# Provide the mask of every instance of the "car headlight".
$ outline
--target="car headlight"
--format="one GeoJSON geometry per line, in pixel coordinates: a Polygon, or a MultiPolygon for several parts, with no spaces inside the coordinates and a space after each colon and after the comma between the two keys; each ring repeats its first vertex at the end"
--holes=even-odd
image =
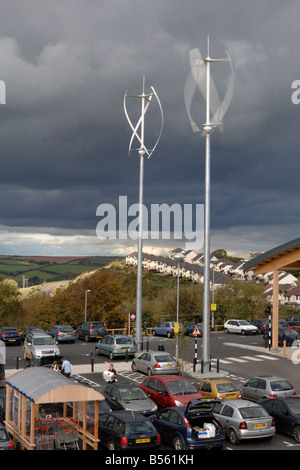
{"type": "Polygon", "coordinates": [[[183,406],[183,403],[177,400],[175,400],[175,405],[178,406],[183,406]]]}

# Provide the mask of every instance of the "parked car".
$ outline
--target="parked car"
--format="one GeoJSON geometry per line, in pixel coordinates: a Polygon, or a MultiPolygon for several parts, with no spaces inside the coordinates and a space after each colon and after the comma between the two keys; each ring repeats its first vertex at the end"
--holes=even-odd
{"type": "Polygon", "coordinates": [[[167,407],[187,405],[190,400],[195,399],[201,399],[202,395],[193,384],[179,376],[175,375],[170,376],[166,375],[157,377],[155,376],[145,379],[140,386],[151,399],[156,403],[159,410],[167,407]]]}
{"type": "Polygon", "coordinates": [[[226,400],[239,399],[241,398],[241,392],[232,382],[227,379],[200,379],[192,384],[199,390],[203,397],[218,398],[222,400],[226,400]]]}
{"type": "Polygon", "coordinates": [[[288,326],[300,326],[300,315],[291,315],[286,318],[286,323],[287,321],[288,326]]]}
{"type": "MultiPolygon", "coordinates": [[[[294,330],[291,328],[288,327],[284,328],[278,328],[278,345],[282,347],[285,340],[287,346],[292,346],[292,344],[300,338],[299,333],[298,333],[294,330]]],[[[271,338],[272,338],[272,329],[270,333],[269,329],[263,333],[263,339],[265,340],[271,338]]]]}
{"type": "Polygon", "coordinates": [[[108,384],[104,390],[103,394],[106,401],[113,410],[127,410],[139,412],[145,414],[153,413],[157,411],[157,406],[146,394],[139,386],[138,384],[134,384],[130,382],[118,382],[116,383],[108,384]]]}
{"type": "Polygon", "coordinates": [[[236,319],[232,319],[227,321],[226,321],[224,325],[224,329],[225,333],[236,333],[244,335],[249,334],[258,334],[258,328],[247,321],[246,320],[236,319]]]}
{"type": "Polygon", "coordinates": [[[242,400],[229,400],[214,405],[212,410],[213,414],[217,417],[224,426],[225,434],[233,445],[237,445],[243,439],[272,438],[276,432],[274,420],[263,407],[250,401],[241,399],[242,400]]]}
{"type": "Polygon", "coordinates": [[[161,436],[162,440],[171,445],[177,450],[192,449],[222,449],[225,441],[225,437],[222,424],[218,420],[212,413],[212,407],[214,403],[218,403],[219,400],[204,401],[198,400],[192,400],[185,406],[167,408],[151,416],[151,420],[161,436]]]}
{"type": "Polygon", "coordinates": [[[45,333],[45,331],[42,327],[38,326],[30,326],[21,332],[21,338],[23,342],[28,333],[34,332],[38,332],[45,333]]]}
{"type": "Polygon", "coordinates": [[[46,332],[49,334],[54,338],[57,343],[62,342],[69,342],[74,343],[76,338],[75,335],[75,331],[71,326],[67,325],[54,325],[46,332]]]}
{"type": "Polygon", "coordinates": [[[241,391],[243,398],[251,400],[258,400],[263,398],[286,397],[294,396],[297,394],[294,388],[289,381],[283,378],[274,376],[255,376],[239,387],[241,391]]]}
{"type": "Polygon", "coordinates": [[[265,330],[269,328],[269,320],[267,319],[254,319],[250,321],[250,323],[258,328],[258,334],[263,334],[265,330]]]}
{"type": "Polygon", "coordinates": [[[176,360],[172,355],[167,352],[161,351],[148,351],[141,354],[140,356],[133,359],[131,367],[133,371],[138,371],[146,373],[149,376],[155,375],[176,374],[180,373],[180,368],[176,360]]]}
{"type": "Polygon", "coordinates": [[[130,337],[126,335],[106,335],[98,341],[95,347],[95,352],[98,357],[101,354],[108,355],[112,361],[115,357],[124,357],[128,354],[128,357],[135,357],[135,345],[130,337]]]}
{"type": "Polygon", "coordinates": [[[12,439],[6,430],[4,426],[0,424],[0,450],[12,450],[16,448],[12,439]]]}
{"type": "Polygon", "coordinates": [[[140,413],[122,410],[105,413],[99,417],[99,427],[98,434],[101,444],[110,450],[119,450],[123,449],[134,450],[152,450],[158,448],[161,444],[161,438],[159,433],[155,428],[153,424],[148,417],[146,417],[140,413]]]}
{"type": "Polygon", "coordinates": [[[300,397],[291,397],[289,398],[270,398],[259,400],[258,403],[274,418],[277,431],[290,436],[293,437],[298,444],[300,443],[300,397]]]}
{"type": "Polygon", "coordinates": [[[92,340],[98,340],[102,337],[108,334],[106,325],[104,322],[98,321],[89,321],[83,323],[79,326],[77,327],[76,332],[76,336],[78,339],[81,338],[88,342],[92,340]]]}
{"type": "MultiPolygon", "coordinates": [[[[156,327],[152,327],[151,329],[152,335],[166,336],[169,338],[174,336],[174,326],[175,322],[171,321],[164,321],[166,322],[162,322],[156,327]]],[[[179,323],[179,331],[181,332],[183,328],[183,324],[179,323]]]]}
{"type": "Polygon", "coordinates": [[[7,327],[9,326],[5,327],[0,327],[0,339],[6,344],[15,344],[20,345],[21,343],[21,337],[17,329],[13,327],[7,327]]]}
{"type": "Polygon", "coordinates": [[[49,355],[51,356],[34,357],[31,362],[27,363],[25,367],[44,367],[51,368],[52,364],[56,361],[58,365],[59,369],[61,369],[63,356],[59,355],[49,355]]]}
{"type": "MultiPolygon", "coordinates": [[[[185,325],[184,334],[185,335],[191,335],[193,332],[195,328],[195,326],[197,326],[200,332],[200,336],[202,336],[203,332],[203,323],[196,323],[192,321],[190,322],[189,322],[185,325]]],[[[199,338],[199,335],[198,336],[199,338]]]]}
{"type": "Polygon", "coordinates": [[[35,358],[39,358],[49,356],[53,356],[60,355],[60,351],[58,347],[55,343],[55,340],[49,335],[45,333],[31,333],[26,336],[23,347],[24,357],[25,361],[27,358],[32,361],[35,358]]]}

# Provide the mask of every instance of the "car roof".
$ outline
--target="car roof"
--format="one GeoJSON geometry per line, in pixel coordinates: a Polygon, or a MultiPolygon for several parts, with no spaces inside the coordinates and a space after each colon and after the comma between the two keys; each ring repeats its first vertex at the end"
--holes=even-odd
{"type": "Polygon", "coordinates": [[[31,332],[33,333],[29,333],[34,337],[50,337],[52,336],[47,333],[39,332],[31,332]]]}
{"type": "Polygon", "coordinates": [[[213,379],[205,378],[201,378],[198,380],[206,381],[212,383],[218,384],[223,383],[234,383],[231,380],[227,379],[217,379],[211,378],[213,379]]]}
{"type": "MultiPolygon", "coordinates": [[[[188,380],[181,377],[182,376],[172,375],[161,375],[159,376],[154,376],[148,377],[148,379],[150,378],[154,379],[153,378],[164,382],[169,381],[175,381],[186,380],[188,380]]],[[[147,380],[146,378],[145,380],[147,380]]]]}
{"type": "Polygon", "coordinates": [[[127,423],[131,422],[140,421],[150,421],[149,418],[148,418],[141,413],[127,410],[114,410],[116,411],[111,411],[106,414],[112,415],[118,418],[127,423]]]}
{"type": "Polygon", "coordinates": [[[235,399],[231,400],[227,400],[223,402],[225,406],[226,405],[230,405],[235,407],[239,409],[241,408],[250,407],[260,407],[262,406],[257,403],[249,400],[241,399],[235,399]]]}
{"type": "Polygon", "coordinates": [[[136,386],[134,387],[138,387],[139,385],[138,383],[128,382],[113,382],[115,383],[107,384],[107,386],[113,386],[117,388],[126,386],[131,387],[136,386]]]}

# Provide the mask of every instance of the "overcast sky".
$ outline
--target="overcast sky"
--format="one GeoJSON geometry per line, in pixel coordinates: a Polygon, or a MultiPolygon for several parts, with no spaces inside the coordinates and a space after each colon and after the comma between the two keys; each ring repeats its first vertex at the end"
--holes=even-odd
{"type": "MultiPolygon", "coordinates": [[[[3,0],[1,4],[0,27],[0,79],[6,83],[6,104],[0,106],[0,189],[0,254],[81,255],[124,255],[137,248],[134,240],[99,240],[96,233],[98,206],[105,203],[118,207],[119,196],[127,196],[129,205],[138,202],[139,178],[139,159],[136,152],[128,153],[131,130],[124,114],[123,98],[127,89],[129,94],[141,94],[143,74],[147,92],[152,85],[159,96],[164,114],[164,126],[161,139],[152,157],[144,162],[144,201],[146,206],[163,203],[204,204],[205,137],[192,131],[184,101],[184,88],[189,72],[189,49],[199,48],[206,57],[206,40],[210,36],[210,57],[225,58],[225,48],[229,51],[233,63],[235,82],[233,98],[224,120],[224,131],[214,130],[211,140],[211,249],[224,248],[231,254],[240,255],[248,251],[262,252],[299,237],[299,176],[300,106],[292,103],[292,83],[300,77],[300,1],[261,0],[249,2],[238,0],[112,0],[3,0]]],[[[147,114],[146,136],[151,142],[159,129],[159,112],[152,101],[147,114]]],[[[144,243],[145,251],[159,253],[181,245],[176,239],[144,243]]],[[[212,64],[212,76],[221,89],[226,89],[229,74],[225,64],[212,64]]],[[[194,104],[204,116],[205,104],[200,94],[195,94],[194,104]]],[[[129,99],[128,110],[137,101],[129,99]]]]}

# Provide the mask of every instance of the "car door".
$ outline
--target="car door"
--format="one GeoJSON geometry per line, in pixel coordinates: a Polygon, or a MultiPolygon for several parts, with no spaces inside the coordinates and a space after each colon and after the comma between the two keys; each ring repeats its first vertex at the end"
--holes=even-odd
{"type": "Polygon", "coordinates": [[[233,407],[227,404],[225,404],[221,411],[220,415],[219,416],[222,423],[224,427],[226,433],[231,426],[236,426],[236,423],[234,423],[234,411],[233,407]]]}
{"type": "Polygon", "coordinates": [[[279,400],[275,398],[275,400],[273,397],[274,403],[272,409],[272,416],[274,417],[276,430],[283,432],[283,433],[292,434],[294,424],[289,415],[289,411],[287,406],[284,402],[283,400],[279,400]]]}
{"type": "Polygon", "coordinates": [[[106,414],[99,418],[100,422],[99,433],[100,442],[106,446],[107,446],[110,441],[114,438],[114,434],[113,430],[116,422],[116,418],[112,415],[106,414]]]}
{"type": "Polygon", "coordinates": [[[150,364],[150,361],[151,357],[149,353],[143,353],[136,361],[139,370],[145,373],[147,373],[147,370],[150,364]]]}
{"type": "Polygon", "coordinates": [[[201,389],[200,391],[203,396],[206,396],[211,397],[212,396],[212,392],[211,383],[206,381],[204,381],[201,387],[201,389]]]}
{"type": "Polygon", "coordinates": [[[259,378],[257,377],[250,379],[248,382],[241,386],[241,389],[243,397],[244,398],[248,399],[253,400],[257,398],[256,391],[258,386],[259,378]]]}
{"type": "Polygon", "coordinates": [[[181,419],[177,412],[169,408],[164,410],[160,413],[158,419],[155,421],[159,423],[157,425],[163,441],[170,444],[174,444],[173,443],[174,436],[178,429],[181,419]]]}
{"type": "Polygon", "coordinates": [[[156,394],[156,403],[159,409],[162,409],[166,407],[170,406],[170,396],[166,388],[163,383],[159,380],[157,380],[156,383],[155,396],[156,394]]]}

